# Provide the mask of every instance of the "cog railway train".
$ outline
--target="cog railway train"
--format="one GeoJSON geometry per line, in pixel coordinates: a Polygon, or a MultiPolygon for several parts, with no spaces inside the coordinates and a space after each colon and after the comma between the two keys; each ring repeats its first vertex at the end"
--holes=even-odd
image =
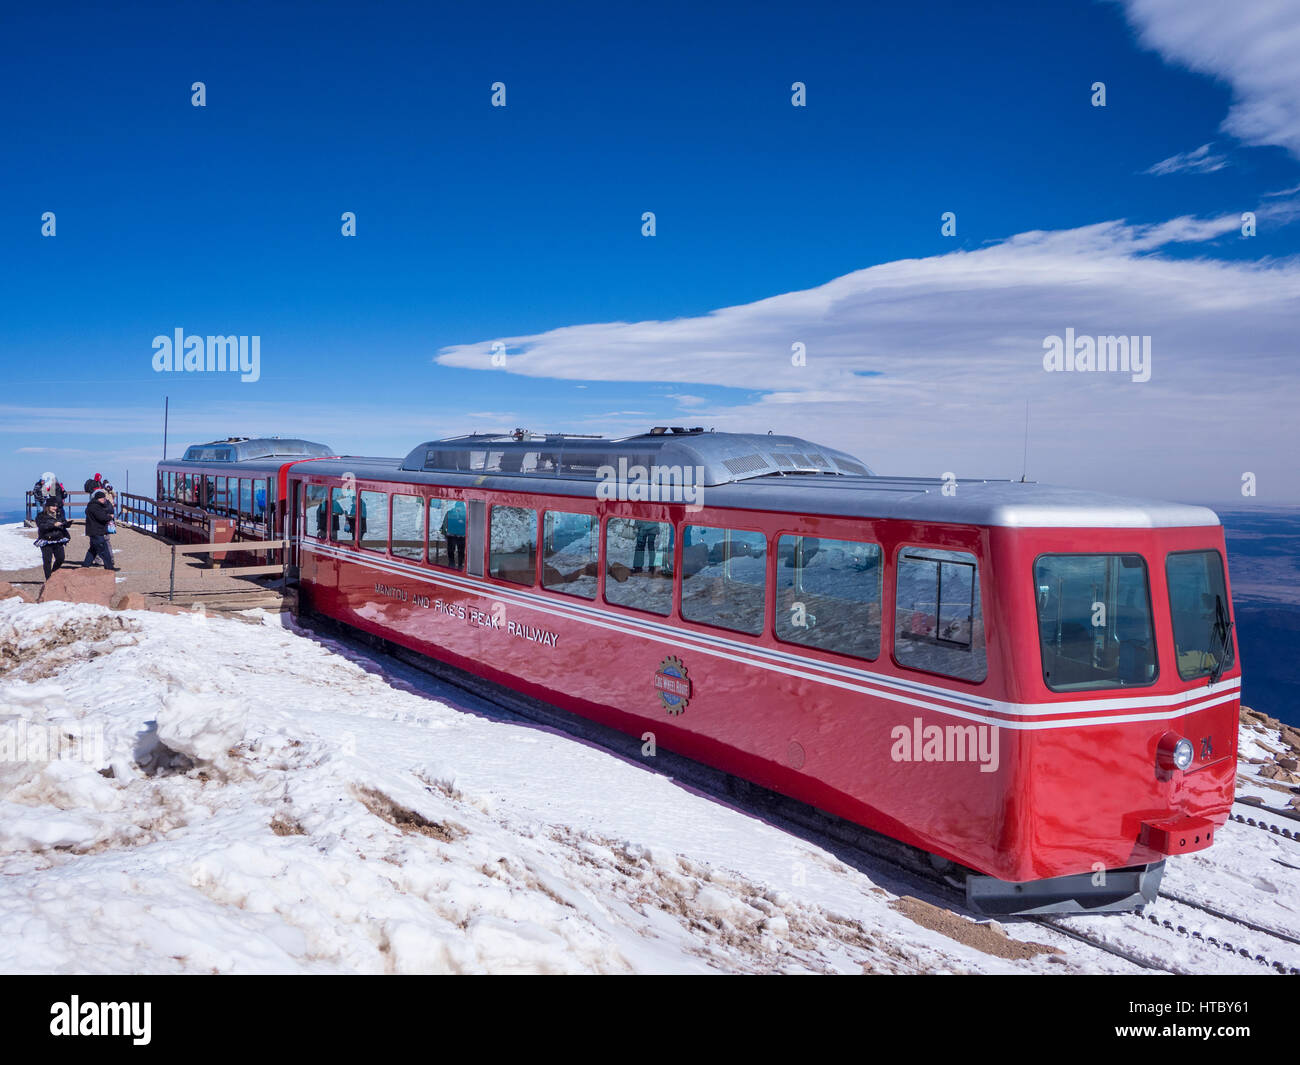
{"type": "Polygon", "coordinates": [[[220,522],[231,540],[288,539],[302,608],[634,735],[651,732],[662,746],[912,845],[964,870],[969,904],[987,913],[1129,910],[1155,897],[1166,857],[1209,847],[1234,798],[1240,681],[1222,529],[1212,510],[1024,483],[882,477],[851,456],[798,438],[659,428],[622,440],[522,432],[428,441],[401,458],[340,457],[307,440],[234,438],[195,446],[158,466],[158,502],[220,522]]]}

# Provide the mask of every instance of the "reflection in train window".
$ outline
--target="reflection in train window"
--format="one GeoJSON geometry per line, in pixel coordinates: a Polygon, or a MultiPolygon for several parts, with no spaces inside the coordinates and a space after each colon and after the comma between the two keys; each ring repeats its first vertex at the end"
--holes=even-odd
{"type": "Polygon", "coordinates": [[[421,497],[406,495],[394,495],[392,502],[392,555],[399,557],[419,561],[423,559],[424,543],[423,523],[424,519],[424,501],[421,497]]]}
{"type": "Polygon", "coordinates": [[[330,539],[337,542],[352,542],[355,535],[354,521],[356,500],[354,489],[338,487],[333,489],[331,502],[330,539]]]}
{"type": "Polygon", "coordinates": [[[879,656],[881,633],[881,548],[877,544],[802,536],[782,536],[778,542],[776,580],[777,594],[775,624],[777,637],[785,641],[870,660],[879,656]]]}
{"type": "Polygon", "coordinates": [[[493,506],[491,510],[490,533],[489,573],[492,577],[524,585],[531,585],[535,582],[536,562],[537,515],[535,510],[515,507],[493,506]]]}
{"type": "Polygon", "coordinates": [[[386,493],[370,491],[362,491],[359,495],[359,506],[357,514],[357,523],[359,534],[359,545],[365,549],[384,552],[388,549],[388,506],[386,493]]]}
{"type": "Polygon", "coordinates": [[[304,488],[304,516],[302,532],[306,536],[322,539],[326,538],[327,534],[329,507],[329,490],[325,485],[306,484],[304,488]]]}
{"type": "Polygon", "coordinates": [[[461,571],[465,570],[466,524],[466,506],[463,501],[443,499],[430,499],[429,504],[428,543],[428,561],[432,564],[461,571]]]}
{"type": "Polygon", "coordinates": [[[767,541],[763,533],[688,525],[683,530],[682,587],[682,618],[756,635],[764,628],[767,541]]]}
{"type": "Polygon", "coordinates": [[[608,519],[605,536],[606,568],[604,591],[606,602],[665,616],[672,610],[674,536],[672,526],[667,523],[619,518],[608,519]]]}
{"type": "Polygon", "coordinates": [[[1152,684],[1157,677],[1157,659],[1153,633],[1147,569],[1143,557],[1136,554],[1044,555],[1034,561],[1034,580],[1044,679],[1052,691],[1098,690],[1152,684]]]}
{"type": "Polygon", "coordinates": [[[898,556],[894,657],[903,666],[973,681],[982,681],[988,675],[977,562],[974,555],[966,552],[917,547],[903,549],[898,556]]]}
{"type": "Polygon", "coordinates": [[[1179,675],[1184,680],[1220,675],[1232,666],[1234,658],[1231,607],[1226,590],[1222,559],[1216,550],[1169,554],[1166,567],[1179,675]]]}
{"type": "Polygon", "coordinates": [[[598,573],[598,556],[595,519],[590,515],[550,511],[544,514],[543,557],[543,586],[551,590],[590,599],[595,599],[598,573]]]}

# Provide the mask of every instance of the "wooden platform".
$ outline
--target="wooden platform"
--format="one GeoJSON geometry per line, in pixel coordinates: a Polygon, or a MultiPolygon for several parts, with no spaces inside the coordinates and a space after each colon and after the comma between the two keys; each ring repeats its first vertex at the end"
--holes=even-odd
{"type": "MultiPolygon", "coordinates": [[[[202,556],[177,555],[175,573],[175,606],[192,610],[199,603],[206,612],[230,613],[257,608],[273,612],[296,608],[296,589],[283,589],[278,566],[265,568],[274,572],[225,575],[222,566],[208,567],[202,556]]],[[[118,524],[118,533],[109,539],[118,565],[117,588],[119,593],[134,592],[143,595],[150,606],[167,603],[172,561],[171,544],[155,535],[118,524]]],[[[43,582],[40,551],[32,545],[33,566],[23,570],[0,571],[0,579],[24,591],[39,592],[43,582]]],[[[82,521],[73,522],[71,543],[65,547],[66,565],[80,566],[88,547],[82,521]]],[[[256,561],[255,555],[230,554],[228,569],[256,561]]],[[[35,529],[27,529],[26,534],[34,539],[35,529]]]]}

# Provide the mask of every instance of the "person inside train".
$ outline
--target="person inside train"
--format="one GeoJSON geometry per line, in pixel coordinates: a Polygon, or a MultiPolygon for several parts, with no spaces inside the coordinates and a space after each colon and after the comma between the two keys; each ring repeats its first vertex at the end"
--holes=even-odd
{"type": "Polygon", "coordinates": [[[49,579],[53,571],[59,569],[65,562],[65,546],[70,540],[67,522],[59,514],[58,504],[51,499],[36,517],[37,537],[34,544],[41,550],[45,580],[49,579]]]}
{"type": "Polygon", "coordinates": [[[636,526],[636,535],[631,573],[641,573],[647,566],[653,575],[656,571],[655,559],[656,555],[656,544],[659,533],[659,523],[648,521],[637,521],[636,526]]]}
{"type": "Polygon", "coordinates": [[[451,504],[445,512],[441,525],[441,531],[446,540],[448,556],[448,565],[454,568],[460,568],[464,566],[465,553],[466,521],[465,503],[457,501],[451,504]]]}

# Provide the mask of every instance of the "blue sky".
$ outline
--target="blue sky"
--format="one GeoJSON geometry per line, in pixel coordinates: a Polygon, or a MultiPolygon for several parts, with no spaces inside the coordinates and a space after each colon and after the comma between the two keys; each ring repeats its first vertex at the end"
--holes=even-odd
{"type": "Polygon", "coordinates": [[[434,435],[515,427],[623,434],[659,423],[798,433],[856,453],[885,473],[1019,476],[1028,402],[1031,478],[1168,498],[1238,501],[1241,474],[1256,473],[1260,503],[1300,502],[1295,412],[1300,281],[1300,8],[1280,0],[1064,3],[930,4],[511,5],[141,4],[121,12],[58,4],[5,9],[0,25],[11,45],[0,73],[0,381],[0,497],[14,497],[47,467],[71,485],[97,469],[142,487],[160,453],[163,396],[171,396],[173,446],[228,433],[306,435],[350,453],[397,454],[434,435]],[[261,380],[153,372],[152,338],[174,331],[261,336],[261,380]],[[1041,365],[1043,338],[1065,331],[1152,336],[1152,376],[1048,374],[1041,365]],[[356,212],[357,236],[341,236],[341,212],[356,212]],[[1241,236],[1243,211],[1258,212],[1257,235],[1241,236]],[[790,106],[793,82],[806,83],[807,107],[790,106]],[[507,366],[492,366],[490,344],[506,343],[507,366]],[[806,344],[807,366],[790,365],[791,344],[806,344]],[[941,235],[942,212],[956,213],[957,235],[941,235]],[[56,213],[56,236],[40,235],[44,211],[56,213]],[[656,213],[657,234],[642,236],[642,212],[656,213]],[[193,82],[205,83],[206,107],[191,106],[193,82]],[[1106,107],[1090,104],[1095,81],[1106,83],[1106,107]],[[506,84],[506,107],[490,106],[496,81],[506,84]]]}

